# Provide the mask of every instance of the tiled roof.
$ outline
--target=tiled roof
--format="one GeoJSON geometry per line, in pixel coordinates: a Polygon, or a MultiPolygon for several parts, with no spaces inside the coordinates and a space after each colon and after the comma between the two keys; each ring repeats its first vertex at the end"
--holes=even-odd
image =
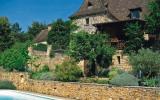
{"type": "Polygon", "coordinates": [[[34,40],[34,42],[38,43],[41,42],[47,41],[48,35],[48,31],[49,33],[48,29],[44,29],[46,30],[43,30],[38,34],[34,40]]]}
{"type": "Polygon", "coordinates": [[[80,17],[85,16],[92,15],[100,13],[107,13],[107,12],[111,15],[116,19],[121,20],[125,20],[129,19],[128,14],[129,16],[130,10],[130,9],[139,8],[143,9],[142,10],[142,14],[147,13],[147,7],[148,1],[152,1],[150,0],[84,0],[83,4],[82,5],[78,11],[71,16],[72,17],[80,17]],[[88,9],[88,3],[91,3],[93,7],[90,9],[88,9]]]}

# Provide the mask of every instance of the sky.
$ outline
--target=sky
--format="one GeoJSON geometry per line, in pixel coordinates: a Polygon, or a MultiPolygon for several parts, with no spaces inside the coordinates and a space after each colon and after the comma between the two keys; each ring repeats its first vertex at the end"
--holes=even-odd
{"type": "Polygon", "coordinates": [[[83,0],[0,0],[0,16],[4,16],[8,17],[11,23],[13,23],[18,22],[22,28],[23,31],[26,31],[28,27],[33,21],[37,21],[48,24],[54,21],[59,18],[61,18],[65,20],[67,20],[70,15],[71,15],[80,8],[81,3],[82,5],[83,0]]]}

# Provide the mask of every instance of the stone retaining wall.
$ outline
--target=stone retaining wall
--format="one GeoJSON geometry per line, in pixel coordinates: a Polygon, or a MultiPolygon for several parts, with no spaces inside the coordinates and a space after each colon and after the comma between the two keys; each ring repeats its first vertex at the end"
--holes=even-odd
{"type": "Polygon", "coordinates": [[[113,87],[106,85],[89,84],[73,83],[56,82],[52,81],[42,81],[32,80],[28,78],[28,74],[26,73],[7,73],[1,72],[0,75],[0,80],[9,80],[13,82],[16,85],[18,90],[28,91],[46,94],[49,95],[65,97],[80,100],[160,100],[160,88],[152,88],[134,87],[113,87]]]}

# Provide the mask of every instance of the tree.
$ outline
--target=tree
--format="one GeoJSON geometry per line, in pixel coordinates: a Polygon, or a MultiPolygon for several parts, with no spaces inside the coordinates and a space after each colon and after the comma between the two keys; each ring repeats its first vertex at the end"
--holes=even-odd
{"type": "Polygon", "coordinates": [[[134,23],[128,24],[126,25],[126,29],[124,29],[124,30],[126,34],[127,40],[125,44],[125,48],[124,51],[125,53],[138,52],[138,50],[142,48],[144,44],[144,33],[142,28],[141,25],[140,26],[138,22],[134,23]]]}
{"type": "Polygon", "coordinates": [[[66,50],[68,48],[70,39],[70,33],[71,33],[76,29],[76,25],[73,24],[72,21],[63,21],[62,19],[58,19],[57,21],[52,24],[52,28],[48,35],[48,39],[47,42],[52,45],[52,46],[54,50],[59,49],[66,50]]]}
{"type": "Polygon", "coordinates": [[[139,53],[132,53],[129,58],[129,61],[130,63],[133,67],[133,71],[135,75],[143,76],[144,77],[149,78],[157,76],[160,74],[160,54],[159,52],[155,52],[149,49],[141,49],[137,52],[139,53]],[[141,73],[141,75],[138,74],[141,73]]]}
{"type": "Polygon", "coordinates": [[[28,47],[28,43],[24,44],[25,43],[15,43],[17,44],[13,45],[13,47],[4,51],[0,56],[0,66],[1,66],[8,71],[14,71],[12,70],[21,71],[25,71],[27,64],[29,58],[27,49],[28,47]]]}
{"type": "Polygon", "coordinates": [[[27,32],[30,38],[31,39],[32,39],[38,35],[36,34],[38,34],[43,30],[47,28],[47,26],[46,25],[39,22],[33,22],[31,26],[28,28],[28,32],[27,32]]]}
{"type": "Polygon", "coordinates": [[[4,17],[0,17],[0,52],[2,52],[7,49],[11,47],[12,46],[14,42],[14,38],[13,34],[11,34],[10,24],[8,18],[4,17]]]}
{"type": "MultiPolygon", "coordinates": [[[[159,35],[160,37],[160,0],[155,0],[151,2],[150,2],[148,6],[149,10],[149,14],[145,16],[147,17],[145,17],[146,23],[146,29],[149,34],[155,34],[156,36],[156,40],[159,40],[158,39],[159,35]]],[[[156,41],[156,45],[160,47],[159,43],[160,42],[156,41]]]]}
{"type": "Polygon", "coordinates": [[[97,75],[97,67],[98,65],[102,67],[107,67],[111,64],[112,58],[113,53],[114,55],[114,48],[111,47],[107,42],[108,40],[107,35],[103,34],[91,34],[84,32],[77,32],[79,33],[72,34],[69,49],[69,54],[70,56],[75,58],[77,61],[84,60],[89,60],[89,61],[91,64],[91,69],[92,75],[97,75]]]}

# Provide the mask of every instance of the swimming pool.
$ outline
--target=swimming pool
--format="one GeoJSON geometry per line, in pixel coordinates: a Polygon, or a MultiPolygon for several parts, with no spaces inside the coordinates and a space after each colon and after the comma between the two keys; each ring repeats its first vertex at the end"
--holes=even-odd
{"type": "Polygon", "coordinates": [[[0,100],[65,100],[67,99],[63,99],[58,97],[54,97],[46,96],[38,94],[26,92],[17,91],[13,90],[0,90],[0,100]]]}

